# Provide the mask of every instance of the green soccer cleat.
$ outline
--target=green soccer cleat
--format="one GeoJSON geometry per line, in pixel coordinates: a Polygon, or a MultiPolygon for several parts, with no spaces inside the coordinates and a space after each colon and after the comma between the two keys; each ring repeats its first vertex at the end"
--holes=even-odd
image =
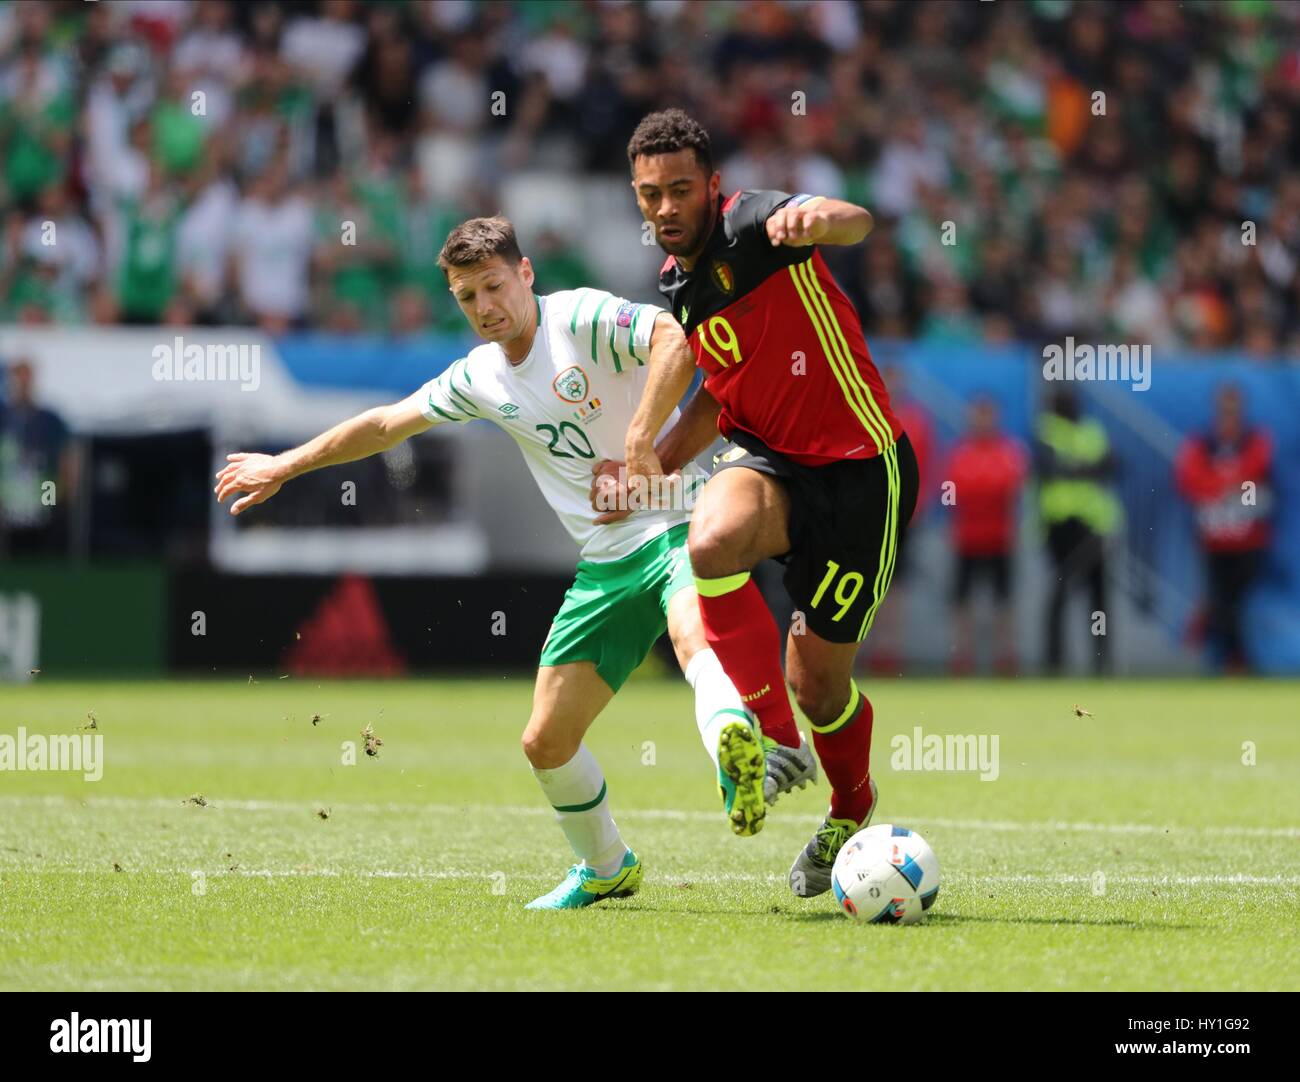
{"type": "Polygon", "coordinates": [[[535,899],[526,905],[526,909],[573,909],[586,907],[607,898],[622,898],[634,894],[642,885],[643,865],[630,848],[624,856],[622,865],[615,875],[608,878],[598,877],[594,870],[584,864],[572,866],[563,881],[549,893],[535,899]]]}
{"type": "Polygon", "coordinates": [[[805,849],[801,851],[790,870],[789,877],[790,890],[799,897],[810,897],[820,895],[831,888],[832,870],[836,856],[850,837],[868,826],[878,804],[878,789],[873,778],[869,783],[873,802],[860,824],[848,819],[836,819],[827,817],[805,849]]]}
{"type": "Polygon", "coordinates": [[[762,829],[766,812],[764,785],[766,774],[766,761],[757,719],[746,711],[741,720],[728,723],[719,733],[717,751],[719,793],[734,833],[741,836],[753,836],[762,829]]]}

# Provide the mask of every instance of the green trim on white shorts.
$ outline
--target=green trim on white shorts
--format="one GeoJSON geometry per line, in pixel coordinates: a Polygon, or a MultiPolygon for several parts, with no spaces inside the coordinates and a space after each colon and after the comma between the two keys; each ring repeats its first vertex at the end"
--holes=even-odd
{"type": "Polygon", "coordinates": [[[543,668],[587,660],[595,663],[598,675],[616,692],[641,663],[667,627],[667,603],[681,589],[695,586],[686,546],[689,523],[682,523],[666,531],[620,560],[596,563],[582,561],[577,564],[577,573],[551,626],[539,663],[543,668]]]}

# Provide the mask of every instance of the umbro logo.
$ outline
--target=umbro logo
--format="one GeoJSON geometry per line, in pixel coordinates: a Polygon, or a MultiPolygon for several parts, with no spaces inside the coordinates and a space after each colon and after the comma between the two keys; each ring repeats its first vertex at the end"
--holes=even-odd
{"type": "Polygon", "coordinates": [[[507,419],[515,419],[519,413],[520,407],[513,403],[508,402],[498,407],[500,413],[507,419]]]}

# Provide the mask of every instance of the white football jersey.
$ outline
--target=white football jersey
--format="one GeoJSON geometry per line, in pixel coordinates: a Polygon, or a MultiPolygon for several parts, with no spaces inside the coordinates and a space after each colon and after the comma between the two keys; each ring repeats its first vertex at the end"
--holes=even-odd
{"type": "MultiPolygon", "coordinates": [[[[625,300],[603,291],[587,288],[539,296],[538,330],[531,350],[521,363],[511,364],[498,344],[486,343],[475,348],[412,396],[424,416],[434,423],[486,419],[508,432],[516,441],[542,493],[580,547],[582,560],[601,562],[622,559],[669,528],[689,520],[687,509],[708,477],[693,461],[682,470],[686,497],[675,501],[676,510],[638,510],[619,522],[597,526],[589,496],[593,464],[600,459],[624,459],[625,437],[647,381],[651,332],[660,307],[625,300]]],[[[675,410],[664,429],[670,428],[678,416],[675,410]]]]}

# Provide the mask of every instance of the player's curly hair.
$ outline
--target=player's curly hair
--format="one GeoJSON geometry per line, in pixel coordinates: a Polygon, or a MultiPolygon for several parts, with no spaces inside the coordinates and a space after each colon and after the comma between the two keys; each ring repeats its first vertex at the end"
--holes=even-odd
{"type": "Polygon", "coordinates": [[[629,165],[634,167],[637,155],[649,156],[672,153],[686,149],[694,150],[697,164],[702,167],[707,175],[713,175],[713,166],[710,139],[705,128],[681,109],[673,108],[646,115],[640,122],[629,141],[627,150],[629,165]]]}
{"type": "Polygon", "coordinates": [[[450,232],[438,257],[438,264],[446,276],[450,267],[469,267],[498,255],[504,258],[507,263],[517,265],[522,261],[522,255],[512,223],[503,216],[473,218],[461,223],[450,232]]]}

